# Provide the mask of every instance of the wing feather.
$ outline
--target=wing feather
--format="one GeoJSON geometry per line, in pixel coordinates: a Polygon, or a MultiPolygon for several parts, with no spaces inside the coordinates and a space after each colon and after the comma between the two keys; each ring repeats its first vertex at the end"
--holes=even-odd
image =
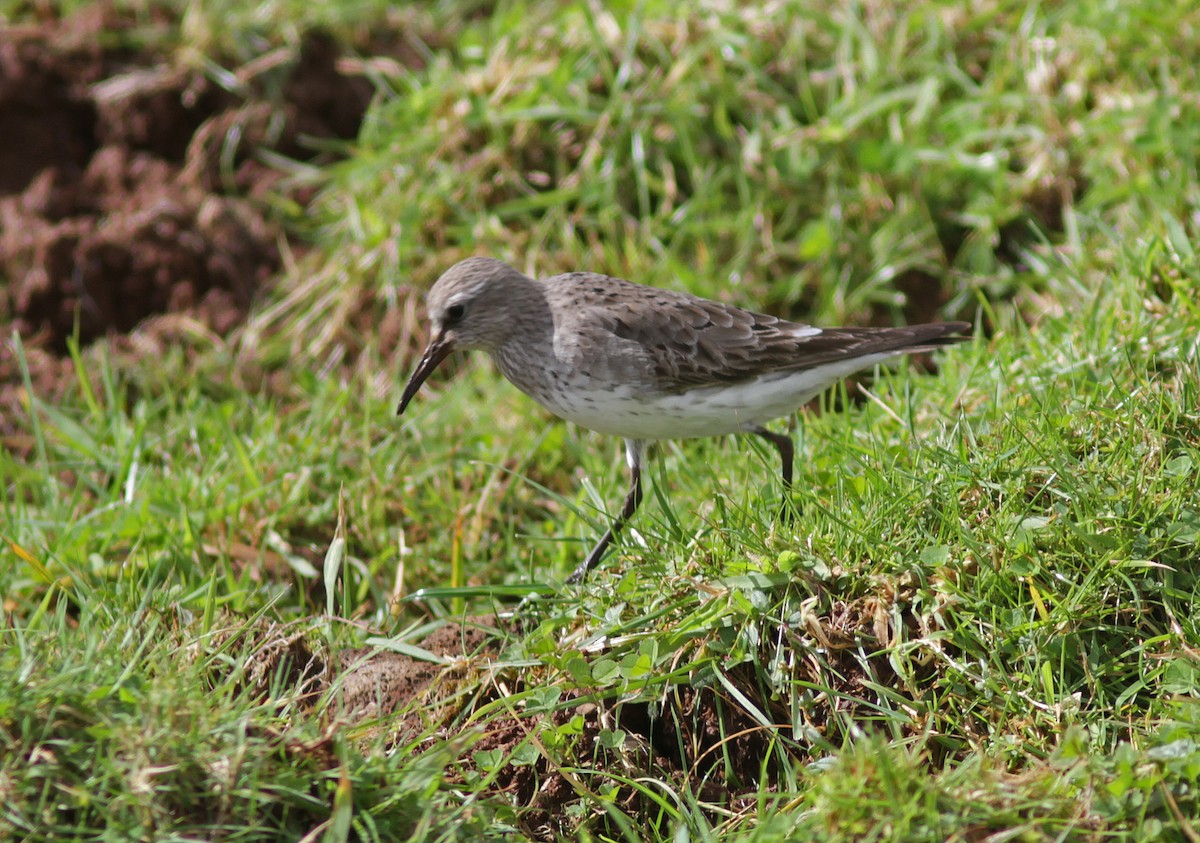
{"type": "Polygon", "coordinates": [[[567,324],[560,325],[559,336],[574,336],[577,346],[569,351],[580,360],[620,360],[603,365],[621,370],[605,373],[671,393],[750,380],[773,373],[794,372],[867,355],[927,350],[967,339],[955,335],[970,328],[968,323],[948,322],[889,328],[843,328],[821,329],[678,292],[654,288],[590,273],[571,273],[546,280],[548,295],[560,298],[558,310],[567,324]]]}

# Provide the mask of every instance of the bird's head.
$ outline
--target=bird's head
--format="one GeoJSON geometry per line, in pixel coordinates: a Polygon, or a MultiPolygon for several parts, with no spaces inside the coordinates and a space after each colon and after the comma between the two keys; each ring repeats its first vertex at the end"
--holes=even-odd
{"type": "Polygon", "coordinates": [[[427,298],[427,311],[431,326],[430,340],[402,395],[396,414],[402,414],[425,380],[452,351],[478,349],[494,352],[510,339],[518,328],[521,302],[532,290],[533,281],[507,264],[491,258],[473,257],[455,264],[440,277],[431,289],[427,298]]]}

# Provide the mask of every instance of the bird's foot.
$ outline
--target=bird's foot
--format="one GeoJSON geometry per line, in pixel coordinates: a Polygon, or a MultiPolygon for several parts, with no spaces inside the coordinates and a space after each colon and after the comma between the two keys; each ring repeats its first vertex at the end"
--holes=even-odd
{"type": "Polygon", "coordinates": [[[588,572],[599,564],[613,538],[613,532],[611,528],[592,549],[585,560],[580,564],[566,580],[567,584],[572,585],[579,584],[585,579],[588,572]]]}

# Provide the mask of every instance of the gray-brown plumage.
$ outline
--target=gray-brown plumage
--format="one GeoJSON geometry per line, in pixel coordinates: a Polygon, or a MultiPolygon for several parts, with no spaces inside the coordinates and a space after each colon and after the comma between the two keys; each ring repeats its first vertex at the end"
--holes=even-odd
{"type": "Polygon", "coordinates": [[[968,323],[950,322],[894,328],[817,328],[676,292],[657,289],[594,273],[568,273],[537,282],[498,260],[472,257],[453,266],[432,286],[427,303],[432,329],[431,341],[404,391],[397,413],[402,413],[428,375],[455,349],[487,350],[505,377],[556,415],[596,431],[623,436],[633,480],[621,514],[569,580],[578,581],[593,567],[641,500],[640,468],[647,441],[752,432],[770,440],[780,453],[785,490],[791,487],[793,455],[791,439],[763,428],[764,422],[789,414],[842,377],[899,354],[933,349],[963,340],[968,323]]]}

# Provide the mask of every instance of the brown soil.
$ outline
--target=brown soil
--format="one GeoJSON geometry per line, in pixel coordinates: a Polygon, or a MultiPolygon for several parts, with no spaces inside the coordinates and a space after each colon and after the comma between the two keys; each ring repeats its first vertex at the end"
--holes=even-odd
{"type": "Polygon", "coordinates": [[[464,676],[473,675],[473,668],[478,660],[497,656],[496,629],[488,619],[478,618],[468,625],[448,624],[421,641],[419,646],[437,657],[445,659],[446,663],[424,660],[400,653],[361,647],[338,653],[341,666],[339,704],[339,716],[354,721],[366,721],[379,718],[403,709],[410,709],[399,729],[407,733],[418,733],[433,719],[444,713],[436,700],[447,695],[446,687],[464,676]],[[417,707],[413,703],[427,703],[417,707]]]}
{"type": "MultiPolygon", "coordinates": [[[[267,151],[302,160],[316,157],[300,138],[354,138],[373,89],[363,77],[345,75],[338,69],[339,47],[320,32],[308,35],[297,55],[231,71],[245,86],[237,95],[154,49],[133,49],[135,22],[104,3],[86,5],[69,18],[5,30],[0,38],[0,280],[0,333],[6,341],[15,330],[23,340],[36,393],[52,400],[63,392],[62,379],[76,376],[62,358],[73,335],[83,344],[130,331],[150,317],[181,313],[189,324],[224,336],[243,320],[253,299],[280,267],[279,243],[285,234],[260,200],[284,189],[280,174],[263,164],[259,153],[267,151]],[[280,90],[283,95],[268,99],[266,90],[280,90]]],[[[24,394],[13,347],[0,344],[0,442],[22,448],[15,419],[23,413],[24,394]]],[[[167,11],[150,11],[165,31],[167,11]]]]}
{"type": "MultiPolygon", "coordinates": [[[[322,734],[349,733],[374,750],[381,744],[408,753],[453,751],[458,757],[444,769],[445,783],[502,797],[512,805],[523,833],[539,841],[574,837],[582,821],[594,832],[613,832],[602,805],[609,799],[630,817],[659,817],[658,808],[634,782],[658,781],[733,813],[753,812],[783,773],[845,742],[853,732],[897,729],[896,717],[880,714],[879,703],[895,711],[906,698],[919,710],[920,689],[935,669],[911,664],[907,681],[896,674],[887,653],[930,634],[912,612],[912,585],[886,586],[854,600],[826,599],[819,612],[782,631],[785,642],[762,646],[755,666],[745,662],[722,667],[712,662],[688,678],[639,690],[623,683],[602,688],[580,686],[549,666],[507,666],[507,640],[522,637],[514,622],[480,616],[446,624],[416,644],[426,657],[374,648],[344,650],[331,657],[307,621],[284,624],[228,618],[227,631],[204,635],[189,649],[215,671],[233,671],[240,691],[258,700],[270,695],[323,722],[322,734]],[[791,654],[776,669],[811,694],[796,711],[765,684],[763,667],[779,657],[781,645],[791,654]],[[556,688],[562,693],[535,700],[531,691],[556,688]]],[[[907,726],[911,734],[927,734],[930,724],[915,714],[907,726]]],[[[687,663],[690,654],[679,652],[675,664],[687,663]]],[[[705,652],[713,641],[692,643],[705,652]]]]}
{"type": "MultiPolygon", "coordinates": [[[[779,774],[782,766],[804,761],[811,754],[810,737],[816,734],[837,745],[847,722],[866,729],[874,714],[870,704],[879,685],[906,693],[883,655],[864,662],[854,654],[874,651],[904,634],[892,625],[891,603],[898,596],[887,594],[847,603],[836,600],[822,618],[810,618],[806,627],[787,632],[792,645],[803,657],[796,660],[794,678],[830,692],[817,695],[801,714],[805,737],[791,735],[792,714],[760,686],[755,670],[744,664],[726,669],[724,678],[775,725],[765,728],[715,676],[658,688],[651,703],[611,689],[571,688],[569,682],[557,704],[538,711],[514,701],[507,712],[475,720],[475,713],[507,698],[517,699],[535,683],[552,684],[543,669],[523,670],[499,668],[506,628],[492,619],[477,618],[445,626],[418,644],[442,662],[364,648],[339,653],[340,670],[322,681],[338,690],[325,713],[342,727],[353,724],[360,734],[384,735],[392,746],[433,746],[441,741],[459,742],[460,760],[447,771],[447,782],[460,778],[466,787],[480,775],[490,776],[488,791],[505,796],[515,808],[523,831],[534,839],[551,840],[574,836],[580,813],[565,810],[599,789],[626,780],[657,779],[732,811],[752,810],[759,791],[779,774]],[[551,758],[575,758],[575,766],[602,774],[581,776],[562,770],[551,758]],[[543,752],[546,740],[568,734],[571,747],[543,752]],[[501,759],[498,769],[479,769],[480,755],[501,759]],[[619,730],[626,734],[621,746],[606,745],[603,738],[619,730]],[[537,748],[531,757],[516,760],[512,753],[537,748]]],[[[621,786],[615,803],[630,816],[655,816],[655,807],[638,788],[621,786]]],[[[278,672],[277,656],[287,648],[273,641],[262,649],[271,672],[278,672]]],[[[298,672],[307,681],[316,671],[298,672]]]]}

